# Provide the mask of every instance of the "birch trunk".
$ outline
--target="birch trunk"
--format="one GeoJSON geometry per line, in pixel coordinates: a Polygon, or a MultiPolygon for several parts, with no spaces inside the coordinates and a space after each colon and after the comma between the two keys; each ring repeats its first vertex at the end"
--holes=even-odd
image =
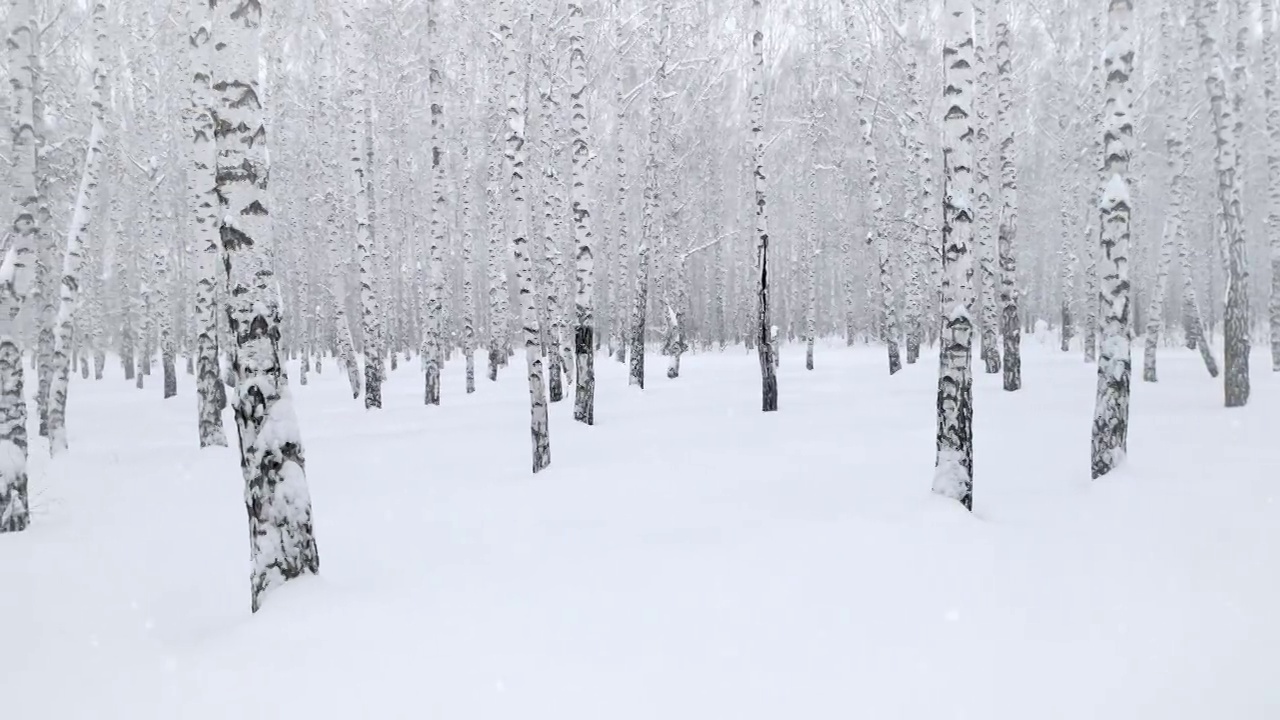
{"type": "Polygon", "coordinates": [[[1000,136],[1001,208],[998,239],[1000,279],[1001,332],[1003,337],[1003,390],[1016,392],[1021,386],[1021,365],[1020,350],[1021,332],[1015,248],[1018,224],[1018,184],[1015,149],[1015,134],[1013,112],[1013,78],[1009,25],[1009,0],[996,0],[997,15],[995,36],[998,77],[998,104],[997,117],[1000,136]]]}
{"type": "Polygon", "coordinates": [[[940,338],[941,359],[937,399],[937,452],[933,492],[960,502],[967,509],[972,510],[973,477],[972,390],[971,360],[973,335],[972,307],[974,302],[972,242],[974,231],[974,50],[972,0],[946,0],[943,18],[944,100],[946,104],[943,116],[944,143],[942,327],[940,338]]]}
{"type": "Polygon", "coordinates": [[[1095,479],[1109,473],[1122,461],[1127,447],[1130,395],[1130,286],[1128,269],[1132,209],[1129,170],[1134,140],[1132,109],[1134,91],[1130,81],[1134,70],[1133,0],[1109,0],[1108,37],[1104,59],[1107,80],[1103,130],[1104,172],[1109,178],[1101,198],[1100,213],[1100,287],[1103,313],[1102,338],[1098,362],[1097,398],[1092,430],[1092,475],[1095,479]]]}
{"type": "Polygon", "coordinates": [[[513,26],[516,17],[511,0],[500,0],[499,36],[502,42],[507,108],[507,125],[504,161],[511,195],[513,221],[512,244],[517,270],[517,279],[522,306],[522,319],[531,408],[531,436],[533,447],[532,472],[536,473],[550,465],[548,412],[543,368],[539,348],[539,323],[534,288],[533,266],[528,239],[529,211],[527,193],[525,134],[526,120],[526,106],[513,26]]]}
{"type": "Polygon", "coordinates": [[[1280,372],[1280,30],[1277,26],[1274,0],[1262,0],[1263,52],[1263,79],[1265,88],[1269,211],[1267,220],[1271,273],[1269,317],[1270,339],[1273,371],[1280,372]]]}
{"type": "Polygon", "coordinates": [[[12,0],[8,15],[9,37],[9,79],[11,90],[10,126],[12,142],[11,166],[13,219],[10,244],[0,267],[0,457],[5,458],[0,464],[0,533],[25,530],[30,522],[27,477],[27,411],[23,390],[22,343],[18,318],[30,289],[37,233],[36,149],[33,122],[32,96],[34,54],[31,0],[12,0]]]}
{"type": "Polygon", "coordinates": [[[427,309],[426,330],[423,357],[425,372],[425,405],[439,405],[441,397],[441,376],[444,357],[444,245],[446,241],[446,207],[444,154],[443,139],[444,127],[441,68],[439,59],[440,51],[436,46],[438,9],[436,0],[428,0],[428,90],[430,106],[430,133],[431,161],[429,217],[427,309]]]}
{"type": "Polygon", "coordinates": [[[1177,108],[1167,117],[1166,140],[1166,161],[1170,176],[1170,207],[1165,219],[1157,255],[1144,341],[1143,382],[1157,382],[1157,353],[1168,282],[1168,275],[1176,239],[1181,231],[1182,210],[1185,199],[1186,168],[1181,166],[1182,155],[1180,134],[1174,127],[1180,111],[1188,110],[1184,99],[1177,97],[1179,82],[1186,74],[1185,62],[1177,41],[1179,35],[1167,5],[1161,8],[1161,26],[1165,36],[1162,40],[1161,65],[1172,71],[1173,76],[1165,80],[1163,98],[1168,107],[1177,108]]]}
{"type": "Polygon", "coordinates": [[[572,166],[570,205],[576,243],[574,312],[575,318],[574,349],[576,363],[575,420],[591,426],[594,422],[594,399],[595,383],[594,372],[595,322],[593,305],[595,244],[592,232],[591,208],[595,205],[590,192],[592,180],[586,111],[587,69],[585,53],[583,3],[579,0],[569,0],[571,148],[572,166]]]}
{"type": "Polygon", "coordinates": [[[762,408],[764,412],[776,411],[778,406],[775,352],[769,301],[769,238],[767,216],[766,182],[764,168],[765,139],[763,131],[764,117],[764,26],[761,0],[750,0],[750,21],[752,58],[750,73],[750,128],[752,144],[753,189],[755,201],[755,236],[757,315],[756,322],[757,344],[762,380],[762,408]]]}
{"type": "Polygon", "coordinates": [[[237,347],[233,360],[238,389],[235,409],[251,541],[251,608],[256,613],[269,590],[305,573],[318,573],[319,559],[314,536],[302,445],[279,348],[280,306],[268,250],[271,244],[266,170],[267,136],[259,90],[261,2],[213,0],[214,63],[213,88],[218,101],[213,110],[217,147],[217,188],[223,221],[220,229],[228,286],[227,314],[237,347]]]}
{"type": "Polygon", "coordinates": [[[997,253],[992,195],[990,117],[991,97],[993,86],[988,58],[987,4],[993,0],[973,0],[976,72],[975,117],[976,146],[975,187],[977,202],[976,224],[978,257],[980,274],[980,346],[986,372],[990,374],[1000,372],[1001,361],[997,336],[998,320],[996,296],[997,275],[996,271],[997,253]]]}
{"type": "Polygon", "coordinates": [[[65,246],[60,287],[60,300],[54,325],[55,330],[48,410],[48,426],[51,454],[56,455],[67,448],[65,416],[69,379],[74,315],[79,302],[86,242],[88,238],[92,210],[95,206],[101,173],[105,127],[106,64],[104,55],[107,50],[105,0],[97,0],[92,7],[91,26],[93,40],[92,121],[82,178],[65,246]]]}
{"type": "Polygon", "coordinates": [[[1225,61],[1219,49],[1216,36],[1218,0],[1199,0],[1197,23],[1200,35],[1200,56],[1208,69],[1206,79],[1216,143],[1215,167],[1222,225],[1228,258],[1228,283],[1224,325],[1224,395],[1227,408],[1246,405],[1250,390],[1249,367],[1249,334],[1247,284],[1247,268],[1241,186],[1242,166],[1239,143],[1243,130],[1241,77],[1236,78],[1236,87],[1228,89],[1224,67],[1225,61]]]}
{"type": "Polygon", "coordinates": [[[382,378],[381,355],[378,345],[379,325],[381,317],[376,290],[375,266],[366,161],[365,102],[364,86],[366,79],[364,54],[357,36],[356,17],[359,9],[343,3],[343,26],[341,34],[346,60],[346,113],[347,189],[351,198],[351,209],[354,221],[356,250],[359,264],[359,292],[363,335],[365,408],[371,409],[381,408],[381,388],[382,378]]]}

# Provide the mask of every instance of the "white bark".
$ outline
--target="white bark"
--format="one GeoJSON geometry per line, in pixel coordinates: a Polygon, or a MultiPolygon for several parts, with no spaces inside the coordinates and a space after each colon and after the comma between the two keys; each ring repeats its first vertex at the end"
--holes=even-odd
{"type": "Polygon", "coordinates": [[[988,57],[987,3],[992,0],[973,0],[976,74],[975,117],[976,147],[975,190],[977,199],[976,222],[981,306],[980,333],[981,356],[987,373],[999,373],[1001,361],[997,340],[998,315],[996,299],[997,276],[996,272],[997,250],[992,196],[991,125],[990,113],[993,84],[988,57]]]}
{"type": "Polygon", "coordinates": [[[74,315],[79,303],[86,242],[89,234],[91,215],[96,203],[104,151],[105,125],[106,66],[105,57],[107,46],[105,0],[96,0],[92,9],[91,31],[93,39],[92,94],[92,118],[83,174],[66,240],[62,265],[59,304],[54,325],[55,331],[48,412],[48,426],[51,454],[56,455],[67,448],[65,416],[69,379],[74,315]]]}
{"type": "Polygon", "coordinates": [[[1271,272],[1269,319],[1272,362],[1273,371],[1280,372],[1280,29],[1277,24],[1274,0],[1262,0],[1263,52],[1263,78],[1266,103],[1266,120],[1269,212],[1267,221],[1271,272]]]}
{"type": "Polygon", "coordinates": [[[757,344],[762,380],[762,408],[764,412],[777,411],[777,387],[775,350],[769,301],[769,238],[767,208],[766,181],[764,168],[765,140],[763,131],[764,117],[764,38],[761,0],[751,0],[748,27],[751,33],[750,104],[750,128],[752,147],[752,173],[755,204],[755,257],[757,314],[756,321],[757,344]]]}
{"type": "Polygon", "coordinates": [[[440,405],[441,377],[444,361],[444,247],[446,240],[446,196],[445,191],[443,92],[436,24],[438,12],[436,0],[428,0],[428,91],[430,107],[430,134],[431,164],[429,206],[428,274],[425,340],[423,351],[423,362],[425,370],[425,405],[440,405]]]}
{"type": "Polygon", "coordinates": [[[971,361],[973,334],[972,308],[974,303],[972,242],[974,231],[975,192],[974,183],[974,44],[971,0],[946,0],[943,17],[944,45],[944,116],[943,260],[941,354],[937,404],[937,452],[933,492],[955,500],[971,511],[973,486],[972,385],[971,361]]]}
{"type": "Polygon", "coordinates": [[[268,252],[271,240],[266,171],[267,137],[259,85],[261,3],[250,0],[213,0],[214,72],[212,85],[218,99],[214,112],[218,154],[217,187],[221,203],[221,234],[229,292],[226,309],[237,347],[233,359],[237,388],[235,409],[251,541],[251,607],[256,613],[269,590],[295,577],[318,572],[319,560],[313,530],[302,444],[279,349],[280,299],[268,252]]]}
{"type": "Polygon", "coordinates": [[[594,423],[594,385],[595,321],[593,303],[594,294],[595,254],[591,212],[594,202],[590,189],[593,184],[586,112],[587,73],[583,3],[579,0],[569,0],[571,149],[572,165],[570,208],[576,241],[574,316],[574,351],[576,363],[575,420],[590,425],[594,423]]]}
{"type": "Polygon", "coordinates": [[[10,244],[0,265],[0,457],[5,458],[0,464],[0,533],[25,530],[29,522],[27,482],[27,452],[26,407],[23,391],[22,343],[18,317],[30,290],[37,232],[36,151],[32,110],[33,61],[32,0],[11,0],[8,16],[9,79],[11,90],[11,108],[10,112],[13,219],[10,244]]]}
{"type": "Polygon", "coordinates": [[[1239,144],[1243,130],[1242,97],[1243,71],[1238,71],[1233,88],[1228,88],[1224,66],[1226,61],[1218,48],[1216,33],[1219,0],[1199,0],[1197,17],[1201,58],[1208,68],[1206,79],[1216,143],[1215,167],[1222,226],[1228,258],[1228,284],[1224,325],[1224,391],[1226,407],[1244,406],[1247,402],[1250,390],[1249,365],[1249,316],[1247,284],[1247,263],[1241,189],[1243,164],[1239,144]]]}
{"type": "Polygon", "coordinates": [[[539,322],[534,289],[534,271],[528,237],[529,215],[525,141],[526,105],[513,25],[516,17],[512,7],[512,0],[499,0],[499,34],[503,48],[503,65],[507,103],[506,141],[504,159],[512,206],[513,231],[511,244],[515,258],[520,295],[528,381],[530,390],[531,432],[533,447],[533,472],[539,472],[550,464],[548,412],[543,368],[539,347],[539,322]]]}
{"type": "Polygon", "coordinates": [[[1001,200],[1002,204],[998,235],[998,246],[1000,277],[1001,332],[1003,339],[1003,390],[1015,391],[1021,388],[1021,361],[1020,352],[1021,332],[1019,314],[1015,247],[1018,223],[1018,186],[1015,147],[1015,125],[1013,115],[1013,83],[1012,56],[1009,26],[1010,0],[996,0],[997,15],[995,36],[998,77],[998,123],[1000,143],[1001,200]]]}
{"type": "Polygon", "coordinates": [[[1092,455],[1092,474],[1095,479],[1110,472],[1122,461],[1127,446],[1130,394],[1130,310],[1129,251],[1133,205],[1129,172],[1134,143],[1134,125],[1131,117],[1134,91],[1131,82],[1134,66],[1133,0],[1109,0],[1108,37],[1104,59],[1107,80],[1103,131],[1104,171],[1109,177],[1100,202],[1100,285],[1103,319],[1098,367],[1097,398],[1093,422],[1092,455]]]}

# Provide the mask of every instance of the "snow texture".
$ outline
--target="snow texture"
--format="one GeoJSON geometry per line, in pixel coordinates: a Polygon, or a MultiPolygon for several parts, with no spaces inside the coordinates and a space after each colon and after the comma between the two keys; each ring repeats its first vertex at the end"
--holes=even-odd
{"type": "MultiPolygon", "coordinates": [[[[783,348],[783,412],[759,413],[756,360],[742,350],[686,357],[681,380],[628,393],[625,365],[598,362],[596,427],[571,422],[568,403],[555,406],[559,463],[529,480],[527,378],[515,371],[426,413],[421,406],[421,377],[409,363],[388,377],[381,415],[352,402],[345,377],[328,371],[294,392],[325,559],[324,574],[288,583],[254,616],[245,600],[244,510],[234,448],[198,448],[192,435],[197,397],[190,385],[169,402],[134,392],[113,360],[102,383],[71,379],[71,450],[51,464],[44,452],[32,452],[33,526],[0,538],[0,565],[13,580],[0,594],[0,616],[10,618],[0,672],[6,719],[315,720],[334,717],[559,720],[776,720],[780,718],[1269,720],[1280,705],[1280,574],[1280,511],[1273,470],[1280,466],[1280,377],[1259,373],[1251,405],[1228,412],[1194,352],[1162,356],[1161,383],[1135,385],[1129,459],[1105,479],[1091,483],[1085,463],[1095,375],[1077,358],[1031,340],[1025,349],[1026,388],[1004,394],[998,376],[975,376],[977,493],[973,515],[931,493],[935,372],[927,361],[885,379],[882,348],[831,348],[820,342],[818,368],[805,372],[798,345],[783,348]]],[[[464,364],[453,361],[442,376],[446,388],[462,388],[464,364]]]]}

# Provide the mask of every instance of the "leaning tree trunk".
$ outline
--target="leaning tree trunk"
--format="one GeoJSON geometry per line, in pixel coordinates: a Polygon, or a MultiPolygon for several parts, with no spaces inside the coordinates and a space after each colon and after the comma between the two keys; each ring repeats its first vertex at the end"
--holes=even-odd
{"type": "Polygon", "coordinates": [[[533,472],[538,472],[550,465],[549,425],[545,381],[539,346],[539,322],[534,287],[534,272],[528,239],[529,211],[527,193],[525,134],[526,109],[513,25],[515,17],[510,0],[500,0],[500,21],[499,34],[502,44],[507,104],[507,127],[504,160],[511,194],[513,222],[512,244],[517,270],[517,279],[522,306],[522,316],[531,407],[531,435],[533,447],[533,472]]]}
{"type": "Polygon", "coordinates": [[[1224,382],[1225,404],[1228,408],[1247,404],[1250,389],[1249,368],[1249,334],[1246,257],[1240,176],[1242,168],[1239,143],[1243,130],[1241,78],[1237,77],[1230,99],[1221,56],[1216,38],[1218,0],[1199,0],[1197,23],[1200,35],[1201,58],[1208,67],[1206,81],[1215,136],[1215,168],[1217,176],[1217,192],[1228,255],[1228,283],[1224,323],[1224,382]]]}
{"type": "Polygon", "coordinates": [[[776,411],[778,404],[774,340],[772,334],[769,300],[769,243],[764,166],[765,140],[763,130],[764,116],[764,58],[763,51],[764,39],[761,0],[752,0],[750,8],[751,47],[752,51],[750,102],[750,129],[752,141],[752,173],[756,212],[755,235],[757,314],[757,344],[762,380],[762,408],[764,412],[776,411]]]}
{"type": "Polygon", "coordinates": [[[595,324],[593,302],[594,294],[595,252],[590,209],[593,203],[589,189],[593,186],[589,168],[588,124],[586,114],[587,67],[585,54],[583,4],[580,0],[569,0],[570,41],[570,74],[571,146],[572,167],[570,205],[577,247],[575,275],[576,287],[574,304],[575,314],[574,350],[576,363],[576,383],[574,413],[575,420],[591,426],[594,421],[594,366],[595,324]]]}
{"type": "Polygon", "coordinates": [[[65,417],[70,368],[74,313],[79,300],[86,241],[89,235],[91,212],[94,207],[101,173],[105,130],[106,53],[106,0],[96,0],[92,10],[93,57],[92,121],[83,174],[65,246],[60,287],[60,300],[54,325],[53,363],[48,404],[48,426],[51,454],[56,455],[67,448],[65,417]]]}
{"type": "Polygon", "coordinates": [[[1108,39],[1104,56],[1107,82],[1103,132],[1104,172],[1108,179],[1100,202],[1100,288],[1102,303],[1102,338],[1098,361],[1097,397],[1092,429],[1092,475],[1095,479],[1112,471],[1121,461],[1126,450],[1129,417],[1131,364],[1129,326],[1130,318],[1129,250],[1132,210],[1129,171],[1134,135],[1132,115],[1133,88],[1130,82],[1133,73],[1135,49],[1133,39],[1133,0],[1109,0],[1108,39]]]}
{"type": "Polygon", "coordinates": [[[23,389],[21,329],[17,320],[30,288],[37,230],[36,150],[33,126],[32,95],[33,26],[31,0],[13,0],[9,12],[9,77],[11,89],[11,165],[13,214],[11,237],[0,273],[0,450],[6,459],[0,466],[0,533],[25,530],[30,521],[27,485],[27,415],[23,389]]]}
{"type": "Polygon", "coordinates": [[[238,350],[232,355],[238,389],[235,409],[251,541],[251,607],[256,613],[270,589],[302,574],[318,572],[319,559],[312,527],[311,506],[306,479],[303,448],[280,354],[280,302],[270,256],[271,238],[266,169],[266,129],[258,86],[262,5],[258,2],[214,0],[214,90],[218,97],[213,111],[217,145],[217,190],[221,203],[221,235],[228,286],[227,315],[238,350]]]}
{"type": "Polygon", "coordinates": [[[932,491],[955,500],[971,511],[973,490],[972,379],[971,361],[973,337],[972,307],[974,302],[972,241],[974,233],[974,168],[975,154],[973,128],[974,92],[974,47],[971,0],[946,0],[944,11],[944,99],[947,106],[943,115],[944,146],[942,328],[940,337],[941,357],[937,401],[937,455],[932,491]]]}
{"type": "Polygon", "coordinates": [[[1003,338],[1003,390],[1015,391],[1021,388],[1021,362],[1020,353],[1021,325],[1019,321],[1016,257],[1015,253],[1018,213],[1017,178],[1015,147],[1015,133],[1012,106],[1013,92],[1011,54],[1009,31],[1009,0],[997,0],[996,40],[996,56],[998,75],[998,106],[997,115],[1000,137],[1000,160],[1002,209],[998,234],[998,246],[1000,278],[1001,331],[1003,338]]]}

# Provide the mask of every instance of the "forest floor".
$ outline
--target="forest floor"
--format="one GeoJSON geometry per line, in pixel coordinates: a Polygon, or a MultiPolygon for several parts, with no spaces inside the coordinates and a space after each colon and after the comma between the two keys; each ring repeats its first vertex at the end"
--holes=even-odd
{"type": "Polygon", "coordinates": [[[1024,362],[1025,391],[1004,394],[995,375],[977,378],[975,513],[931,494],[937,351],[890,379],[882,348],[818,347],[816,371],[803,370],[803,348],[787,348],[780,371],[780,412],[761,414],[757,358],[740,349],[686,357],[681,379],[667,380],[664,357],[650,356],[649,390],[628,389],[622,366],[601,356],[595,428],[573,423],[571,400],[552,406],[552,468],[532,476],[523,356],[471,396],[462,394],[462,362],[448,364],[443,407],[424,409],[418,361],[402,365],[385,388],[386,410],[365,412],[331,362],[306,388],[295,386],[323,572],[274,592],[256,616],[249,613],[248,543],[239,464],[233,450],[197,448],[192,380],[182,375],[180,397],[162,402],[157,381],[140,393],[113,368],[107,382],[72,382],[69,454],[50,463],[43,440],[33,443],[33,527],[0,540],[0,715],[17,719],[368,718],[559,720],[847,720],[851,718],[1095,719],[1280,718],[1280,377],[1255,353],[1251,405],[1230,412],[1192,351],[1162,348],[1160,384],[1135,383],[1129,457],[1122,469],[1098,483],[1089,481],[1089,436],[1096,375],[1076,354],[1062,355],[1031,339],[1024,362]]]}

